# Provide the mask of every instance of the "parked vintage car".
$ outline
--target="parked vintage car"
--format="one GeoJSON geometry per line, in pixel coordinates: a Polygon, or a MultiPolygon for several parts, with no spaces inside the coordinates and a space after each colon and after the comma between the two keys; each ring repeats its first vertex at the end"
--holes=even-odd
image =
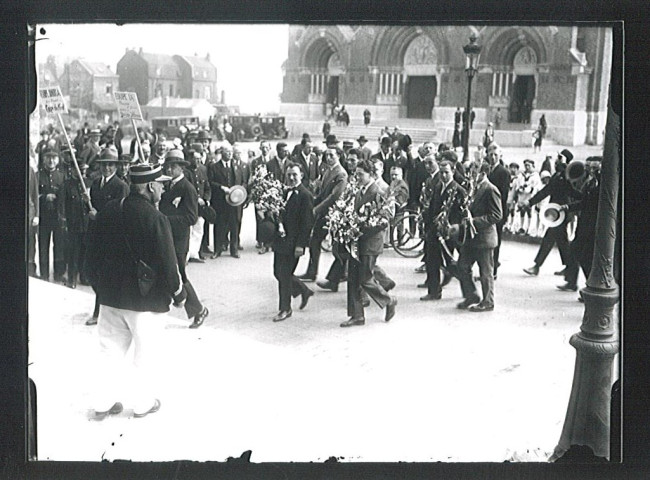
{"type": "Polygon", "coordinates": [[[270,139],[287,138],[288,132],[285,126],[285,117],[280,116],[240,115],[231,115],[227,118],[232,127],[234,136],[236,141],[258,141],[262,139],[270,139]]]}
{"type": "Polygon", "coordinates": [[[198,117],[192,116],[165,116],[163,117],[156,117],[151,119],[152,128],[153,132],[163,132],[168,138],[179,137],[179,138],[183,136],[179,127],[184,127],[188,130],[199,128],[200,125],[198,117]]]}

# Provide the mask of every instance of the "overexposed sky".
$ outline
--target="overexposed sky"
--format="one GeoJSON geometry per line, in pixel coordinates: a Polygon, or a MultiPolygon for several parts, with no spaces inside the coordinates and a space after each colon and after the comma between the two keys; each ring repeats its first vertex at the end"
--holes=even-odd
{"type": "Polygon", "coordinates": [[[36,63],[45,62],[48,55],[56,55],[61,63],[79,57],[92,61],[105,62],[115,73],[117,63],[125,53],[126,48],[141,48],[148,53],[156,53],[205,56],[209,51],[212,63],[218,68],[217,89],[226,91],[226,103],[241,106],[242,112],[256,112],[277,111],[279,107],[279,95],[282,90],[281,65],[287,57],[288,47],[288,24],[131,24],[120,26],[113,24],[39,24],[37,28],[37,39],[45,38],[36,42],[36,63]]]}

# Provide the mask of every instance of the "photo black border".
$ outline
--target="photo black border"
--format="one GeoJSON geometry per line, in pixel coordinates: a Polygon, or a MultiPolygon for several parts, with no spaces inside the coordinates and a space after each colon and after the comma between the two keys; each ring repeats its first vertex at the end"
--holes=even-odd
{"type": "MultiPolygon", "coordinates": [[[[649,322],[647,273],[650,269],[647,235],[647,197],[650,162],[648,115],[648,23],[646,2],[590,1],[572,2],[566,1],[464,2],[413,2],[377,0],[345,1],[248,0],[211,2],[197,1],[84,2],[67,0],[56,2],[39,0],[26,2],[3,2],[1,7],[2,83],[1,123],[5,139],[0,167],[2,186],[0,289],[2,333],[0,347],[3,374],[0,378],[0,478],[56,479],[147,478],[369,478],[428,478],[650,478],[647,390],[649,322]],[[126,21],[130,22],[345,23],[411,23],[452,22],[478,24],[505,21],[519,24],[545,22],[556,24],[584,21],[620,22],[615,24],[616,38],[625,40],[624,113],[624,189],[620,190],[627,214],[623,225],[624,283],[622,287],[624,319],[624,339],[622,343],[623,411],[623,460],[622,464],[472,463],[282,463],[248,464],[178,461],[161,463],[109,462],[26,462],[27,322],[27,279],[25,262],[27,133],[28,75],[26,23],[89,22],[126,21]]],[[[622,48],[616,43],[614,59],[620,61],[622,48]]]]}

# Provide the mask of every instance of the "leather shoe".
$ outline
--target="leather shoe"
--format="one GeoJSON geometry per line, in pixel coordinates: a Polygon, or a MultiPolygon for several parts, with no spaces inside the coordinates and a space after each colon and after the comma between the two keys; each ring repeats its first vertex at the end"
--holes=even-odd
{"type": "Polygon", "coordinates": [[[575,284],[571,284],[567,282],[563,285],[558,285],[557,288],[562,291],[570,291],[574,292],[578,290],[578,286],[575,284]]]}
{"type": "Polygon", "coordinates": [[[147,411],[142,413],[136,413],[135,411],[133,417],[138,418],[142,418],[148,415],[149,414],[155,413],[160,409],[161,405],[161,404],[160,400],[156,399],[155,400],[154,405],[148,410],[147,411]]]}
{"type": "Polygon", "coordinates": [[[75,280],[71,280],[67,282],[67,286],[72,289],[76,289],[77,284],[75,280]]]}
{"type": "Polygon", "coordinates": [[[343,327],[360,326],[365,325],[365,318],[351,318],[346,321],[341,323],[340,326],[343,327]]]}
{"type": "Polygon", "coordinates": [[[368,298],[364,298],[361,303],[364,308],[368,308],[370,305],[370,300],[368,298]]]}
{"type": "Polygon", "coordinates": [[[258,254],[262,255],[263,254],[267,253],[269,251],[269,247],[265,246],[258,250],[258,254]]]}
{"type": "Polygon", "coordinates": [[[205,261],[203,259],[199,258],[190,257],[188,261],[190,263],[205,263],[205,261]]]}
{"type": "Polygon", "coordinates": [[[418,267],[413,270],[417,273],[426,273],[426,264],[425,266],[424,264],[419,267],[418,267]]]}
{"type": "Polygon", "coordinates": [[[436,295],[432,294],[428,294],[420,298],[420,300],[423,301],[440,300],[441,298],[441,294],[436,295]]]}
{"type": "Polygon", "coordinates": [[[396,284],[395,281],[391,280],[390,280],[387,284],[385,288],[384,288],[386,292],[388,292],[395,288],[396,284]]]}
{"type": "Polygon", "coordinates": [[[234,258],[240,258],[240,254],[237,252],[233,252],[229,254],[231,255],[230,256],[234,258]]]}
{"type": "Polygon", "coordinates": [[[534,276],[538,275],[539,271],[539,266],[535,265],[531,267],[526,269],[523,269],[523,271],[529,275],[534,276]]]}
{"type": "Polygon", "coordinates": [[[427,288],[427,284],[425,283],[421,283],[417,285],[417,288],[427,288]]]}
{"type": "Polygon", "coordinates": [[[480,298],[476,297],[471,297],[473,298],[465,299],[464,301],[457,304],[457,308],[460,309],[467,309],[472,305],[477,304],[480,302],[480,298]]]}
{"type": "Polygon", "coordinates": [[[297,278],[304,282],[312,282],[316,280],[315,275],[311,275],[311,274],[306,273],[304,274],[297,277],[297,278]]]}
{"type": "Polygon", "coordinates": [[[333,292],[337,292],[338,290],[338,284],[335,283],[328,280],[324,281],[319,281],[315,282],[317,286],[325,290],[329,290],[333,292]]]}
{"type": "Polygon", "coordinates": [[[198,254],[200,260],[206,260],[206,256],[203,252],[199,252],[199,256],[198,254]]]}
{"type": "Polygon", "coordinates": [[[441,288],[444,287],[450,283],[453,278],[453,277],[451,274],[445,273],[441,282],[441,288]]]}
{"type": "Polygon", "coordinates": [[[215,259],[220,257],[222,252],[220,251],[218,251],[216,252],[211,255],[211,259],[215,259]]]}
{"type": "Polygon", "coordinates": [[[489,306],[482,303],[477,303],[479,304],[472,305],[468,307],[468,311],[473,312],[485,312],[492,311],[494,310],[494,306],[489,306]]]}
{"type": "Polygon", "coordinates": [[[98,319],[98,318],[93,316],[84,323],[88,326],[97,325],[98,319]]]}
{"type": "Polygon", "coordinates": [[[199,327],[203,324],[206,317],[208,316],[209,312],[207,308],[203,306],[203,310],[198,314],[194,317],[194,321],[193,322],[188,328],[195,329],[199,327]]]}
{"type": "Polygon", "coordinates": [[[238,245],[237,248],[237,250],[242,251],[245,249],[240,245],[238,245]]]}
{"type": "Polygon", "coordinates": [[[273,322],[279,322],[284,320],[292,316],[292,312],[293,311],[290,310],[286,311],[281,311],[274,317],[272,318],[273,322]]]}
{"type": "Polygon", "coordinates": [[[390,302],[386,307],[385,322],[389,322],[394,316],[396,311],[397,299],[393,297],[390,302]]]}
{"type": "Polygon", "coordinates": [[[92,420],[102,420],[110,415],[117,415],[123,411],[123,406],[120,402],[116,402],[109,410],[105,411],[95,411],[92,420]]]}
{"type": "Polygon", "coordinates": [[[310,297],[314,295],[313,291],[310,290],[302,294],[301,298],[301,302],[299,308],[301,310],[302,310],[306,307],[310,297]]]}
{"type": "Polygon", "coordinates": [[[210,248],[206,247],[202,249],[201,249],[200,253],[204,254],[205,255],[212,255],[214,253],[210,248]]]}
{"type": "Polygon", "coordinates": [[[564,276],[566,273],[566,267],[560,271],[554,272],[554,275],[560,276],[564,276]]]}

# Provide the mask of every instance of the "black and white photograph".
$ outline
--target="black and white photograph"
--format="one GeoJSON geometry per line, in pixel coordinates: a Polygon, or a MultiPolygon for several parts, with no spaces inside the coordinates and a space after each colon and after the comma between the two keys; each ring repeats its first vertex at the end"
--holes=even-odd
{"type": "Polygon", "coordinates": [[[590,22],[414,23],[407,23],[37,23],[29,26],[35,38],[36,108],[29,116],[26,264],[28,298],[29,460],[64,462],[168,461],[333,462],[554,463],[576,456],[621,462],[621,174],[621,118],[611,107],[610,91],[616,65],[615,24],[590,22]]]}

